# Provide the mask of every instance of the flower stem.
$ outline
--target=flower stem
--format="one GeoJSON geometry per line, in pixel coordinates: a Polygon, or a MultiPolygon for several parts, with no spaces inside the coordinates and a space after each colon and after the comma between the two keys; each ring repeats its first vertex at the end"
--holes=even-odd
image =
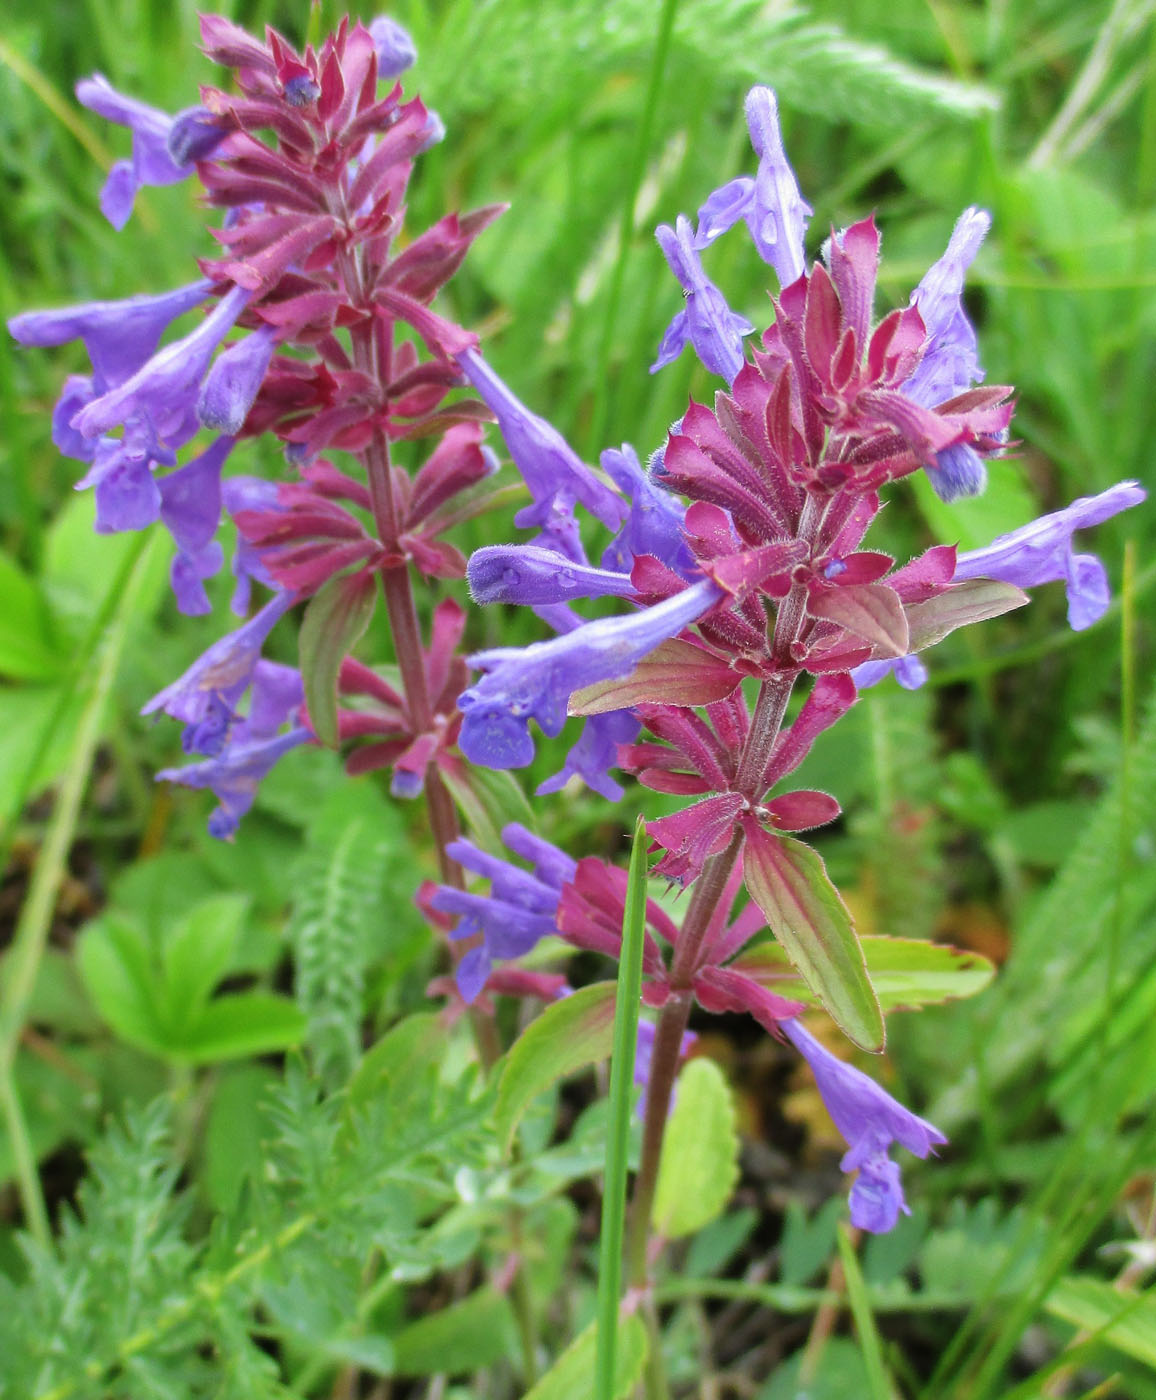
{"type": "MultiPolygon", "coordinates": [[[[708,928],[742,850],[741,833],[737,832],[726,849],[708,860],[696,881],[687,913],[679,932],[670,978],[672,994],[660,1012],[653,1049],[640,1165],[631,1205],[628,1262],[630,1286],[643,1290],[647,1283],[649,1218],[653,1204],[670,1101],[693,996],[692,989],[708,928]]],[[[762,784],[799,670],[791,650],[802,635],[806,620],[807,583],[797,581],[778,609],[770,649],[777,669],[763,683],[737,770],[736,788],[754,802],[762,796],[762,784]]],[[[819,498],[808,496],[800,515],[796,536],[813,548],[821,530],[824,507],[819,498]]],[[[654,1389],[648,1372],[648,1394],[653,1398],[663,1392],[654,1389]]]]}

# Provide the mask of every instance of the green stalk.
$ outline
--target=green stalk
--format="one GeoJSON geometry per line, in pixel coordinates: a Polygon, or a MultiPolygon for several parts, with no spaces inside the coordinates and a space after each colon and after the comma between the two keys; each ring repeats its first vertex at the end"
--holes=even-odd
{"type": "Polygon", "coordinates": [[[588,455],[598,451],[604,435],[609,412],[610,373],[609,362],[617,323],[626,266],[634,229],[634,214],[652,142],[659,97],[663,83],[678,0],[664,0],[651,66],[645,103],[638,129],[638,138],[622,208],[617,257],[612,273],[597,360],[596,392],[587,441],[588,455]]]}
{"type": "Polygon", "coordinates": [[[23,1110],[15,1080],[15,1058],[31,997],[34,991],[59,890],[101,730],[102,717],[117,674],[128,627],[150,559],[151,547],[143,547],[105,634],[95,677],[77,728],[75,744],[19,918],[10,952],[5,983],[0,992],[0,1102],[16,1158],[17,1182],[26,1223],[36,1242],[46,1246],[50,1238],[48,1219],[23,1110]]]}
{"type": "Polygon", "coordinates": [[[605,1164],[598,1281],[595,1400],[615,1400],[616,1348],[626,1206],[627,1164],[633,1078],[639,1016],[646,901],[646,836],[643,817],[638,817],[633,838],[618,977],[609,1101],[610,1111],[605,1164]]]}

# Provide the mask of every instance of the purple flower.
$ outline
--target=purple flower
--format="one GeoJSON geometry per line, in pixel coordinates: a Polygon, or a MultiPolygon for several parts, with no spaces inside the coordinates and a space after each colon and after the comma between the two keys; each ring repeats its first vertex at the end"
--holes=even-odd
{"type": "Polygon", "coordinates": [[[233,287],[195,330],[151,356],[137,371],[81,410],[73,424],[86,436],[96,436],[124,423],[134,416],[146,416],[161,437],[179,446],[196,432],[198,425],[195,410],[199,386],[215,350],[253,295],[241,287],[233,287]]]}
{"type": "Polygon", "coordinates": [[[575,563],[565,555],[533,545],[500,545],[485,547],[474,552],[469,561],[467,576],[472,597],[477,604],[502,603],[536,605],[566,602],[572,599],[606,596],[630,596],[633,592],[629,574],[575,563]]]}
{"type": "Polygon", "coordinates": [[[231,346],[218,356],[205,379],[197,404],[197,414],[202,424],[215,431],[234,435],[239,433],[260,388],[275,348],[275,333],[271,327],[264,326],[231,346]]]}
{"type": "Polygon", "coordinates": [[[721,292],[705,275],[694,242],[691,225],[684,215],[678,215],[675,229],[661,224],[656,230],[656,237],[671,269],[683,289],[687,304],[673,319],[664,335],[655,361],[650,368],[652,373],[673,362],[690,342],[705,367],[732,384],[744,361],[742,336],[755,329],[749,321],[731,311],[721,292]]]}
{"type": "Polygon", "coordinates": [[[202,615],[212,610],[202,582],[217,573],[223,561],[223,551],[214,538],[220,519],[222,500],[221,470],[236,440],[228,436],[219,438],[205,452],[159,481],[160,517],[175,541],[178,551],[172,565],[171,581],[180,611],[186,615],[202,615]]]}
{"type": "MultiPolygon", "coordinates": [[[[963,306],[962,297],[965,275],[992,224],[988,212],[969,206],[957,222],[944,254],[929,270],[911,296],[911,304],[917,307],[923,320],[927,337],[919,364],[902,388],[903,395],[920,405],[930,408],[949,400],[985,378],[979,360],[976,334],[963,306]]],[[[980,455],[968,444],[958,444],[937,454],[935,467],[928,476],[937,494],[947,502],[980,494],[986,485],[986,469],[980,455]]]]}
{"type": "Polygon", "coordinates": [[[221,805],[209,817],[208,830],[216,839],[231,839],[241,819],[252,806],[258,784],[283,754],[312,739],[309,729],[297,723],[284,735],[277,732],[304,702],[301,674],[293,668],[259,659],[253,669],[249,716],[234,723],[222,750],[211,760],[181,768],[165,769],[157,774],[157,780],[171,781],[188,787],[212,789],[221,805]]]}
{"type": "Polygon", "coordinates": [[[694,559],[683,533],[685,506],[676,496],[656,485],[642,468],[633,447],[625,443],[621,450],[605,449],[600,458],[602,467],[631,502],[629,513],[619,533],[602,554],[602,567],[628,574],[637,555],[652,555],[684,578],[689,578],[694,568],[694,559]]]}
{"type": "Polygon", "coordinates": [[[555,737],[565,724],[567,701],[574,690],[593,683],[627,675],[644,655],[697,619],[722,597],[722,589],[706,579],[655,605],[628,616],[607,618],[584,624],[568,634],[521,649],[498,648],[470,657],[470,664],[488,673],[459,697],[458,705],[465,717],[460,739],[462,751],[471,762],[498,769],[524,767],[533,760],[534,748],[528,721],[535,719],[546,736],[555,737]]]}
{"type": "MultiPolygon", "coordinates": [[[[642,1091],[636,1106],[637,1115],[641,1120],[645,1118],[656,1030],[655,1023],[640,1019],[637,1031],[633,1081],[642,1091]]],[[[679,1061],[685,1058],[697,1040],[696,1034],[688,1031],[682,1037],[679,1049],[679,1061]]],[[[667,1114],[673,1109],[677,1093],[672,1091],[667,1114]]]]}
{"type": "Polygon", "coordinates": [[[236,705],[254,679],[260,660],[261,649],[272,628],[294,602],[293,593],[283,592],[278,594],[247,623],[216,642],[175,682],[152,698],[142,709],[142,715],[160,710],[187,725],[181,742],[185,752],[218,755],[225,746],[236,718],[236,705]]]}
{"type": "Polygon", "coordinates": [[[94,368],[94,387],[99,395],[127,381],[155,352],[161,336],[171,322],[204,301],[212,285],[205,279],[157,296],[137,296],[121,300],[87,303],[72,307],[23,313],[8,320],[8,331],[21,345],[33,347],[57,346],[81,338],[94,368]]]}
{"type": "Polygon", "coordinates": [[[578,777],[589,787],[611,802],[619,801],[623,795],[623,787],[609,776],[609,769],[618,765],[617,751],[619,744],[632,742],[638,734],[640,723],[631,710],[617,710],[586,717],[578,742],[568,751],[561,771],[541,783],[535,791],[538,796],[560,791],[572,777],[578,777]]]}
{"type": "Polygon", "coordinates": [[[76,485],[77,491],[94,486],[96,509],[95,528],[98,533],[108,534],[145,528],[156,521],[160,512],[160,491],[152,473],[153,464],[173,465],[175,455],[158,443],[150,425],[138,418],[127,423],[122,438],[102,437],[95,443],[90,468],[76,485]]]}
{"type": "Polygon", "coordinates": [[[1137,481],[1122,481],[1095,496],[1079,498],[1063,509],[1041,517],[1018,530],[999,536],[987,547],[958,556],[954,579],[993,578],[1025,588],[1063,579],[1068,601],[1068,621],[1073,630],[1084,630],[1098,620],[1107,608],[1110,595],[1106,571],[1095,555],[1075,555],[1071,538],[1076,530],[1093,526],[1145,500],[1147,493],[1137,481]]]}
{"type": "Polygon", "coordinates": [[[465,1001],[473,1002],[484,986],[495,959],[517,958],[530,951],[541,938],[557,931],[555,922],[558,902],[563,885],[573,878],[577,867],[571,857],[515,822],[504,827],[501,838],[509,849],[533,865],[532,874],[511,862],[490,856],[465,838],[450,844],[446,852],[464,868],[491,880],[492,892],[488,897],[442,885],[434,893],[431,906],[442,912],[462,916],[450,937],[460,939],[482,934],[483,943],[465,954],[457,968],[458,987],[465,1001]]]}
{"type": "Polygon", "coordinates": [[[917,306],[925,326],[927,339],[920,363],[903,387],[904,395],[923,406],[936,406],[984,379],[984,372],[979,363],[976,333],[961,303],[965,276],[991,226],[991,215],[976,207],[968,207],[957,222],[943,256],[932,265],[911,296],[911,304],[917,306]]]}
{"type": "Polygon", "coordinates": [[[367,27],[376,47],[378,79],[395,79],[416,63],[417,51],[412,39],[405,29],[390,18],[383,15],[372,20],[367,27]]]}
{"type": "Polygon", "coordinates": [[[700,209],[695,247],[706,247],[743,217],[761,258],[773,267],[783,288],[793,283],[805,272],[804,238],[811,208],[801,197],[797,181],[783,148],[775,94],[765,86],[755,86],[748,94],[745,107],[752,144],[760,160],[755,178],[741,177],[716,190],[700,209]]]}
{"type": "Polygon", "coordinates": [[[906,690],[916,690],[926,683],[928,672],[922,661],[913,653],[901,657],[867,661],[850,670],[851,679],[859,690],[868,688],[878,683],[888,674],[894,674],[899,685],[906,690]]]}
{"type": "Polygon", "coordinates": [[[144,185],[161,186],[179,182],[191,173],[193,160],[205,157],[227,133],[221,129],[211,130],[212,123],[204,109],[194,108],[175,117],[115,91],[100,73],[77,84],[76,95],[81,104],[107,119],[129,128],[132,133],[132,158],[115,163],[101,192],[100,205],[105,217],[119,231],[130,218],[137,191],[144,185]]]}
{"type": "MultiPolygon", "coordinates": [[[[458,363],[475,389],[495,415],[513,461],[524,479],[536,504],[547,503],[559,495],[567,505],[579,501],[609,529],[617,529],[623,516],[623,505],[613,491],[604,485],[580,459],[551,424],[526,408],[477,352],[470,349],[457,356],[458,363]]],[[[538,523],[522,511],[517,523],[538,523]]]]}
{"type": "Polygon", "coordinates": [[[873,1233],[884,1233],[894,1228],[900,1212],[910,1213],[903,1194],[899,1167],[887,1154],[895,1141],[922,1159],[927,1157],[934,1146],[948,1141],[932,1124],[907,1110],[864,1073],[830,1053],[795,1018],[780,1022],[783,1030],[810,1065],[826,1108],[849,1147],[840,1164],[842,1171],[859,1171],[850,1193],[851,1224],[873,1233]]]}
{"type": "MultiPolygon", "coordinates": [[[[231,569],[237,583],[230,605],[235,615],[242,617],[248,615],[253,580],[273,590],[280,588],[262,563],[260,551],[238,532],[231,569]]],[[[244,510],[265,511],[280,509],[278,489],[274,482],[250,476],[234,476],[222,484],[222,499],[225,508],[232,517],[244,510]]]]}

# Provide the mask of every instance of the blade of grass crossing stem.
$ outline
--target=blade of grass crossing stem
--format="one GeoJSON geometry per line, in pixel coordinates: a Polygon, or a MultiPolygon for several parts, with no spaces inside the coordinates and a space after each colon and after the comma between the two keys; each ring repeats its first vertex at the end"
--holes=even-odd
{"type": "Polygon", "coordinates": [[[646,836],[643,820],[640,816],[635,829],[631,856],[617,989],[614,1041],[611,1063],[609,1116],[604,1181],[598,1288],[595,1400],[613,1400],[615,1385],[616,1347],[626,1205],[627,1161],[634,1065],[638,1025],[646,899],[646,836]]]}
{"type": "Polygon", "coordinates": [[[879,1334],[876,1328],[867,1288],[853,1244],[845,1227],[841,1226],[837,1233],[839,1251],[846,1282],[848,1302],[851,1310],[867,1375],[871,1400],[892,1400],[893,1393],[887,1376],[879,1334]]]}

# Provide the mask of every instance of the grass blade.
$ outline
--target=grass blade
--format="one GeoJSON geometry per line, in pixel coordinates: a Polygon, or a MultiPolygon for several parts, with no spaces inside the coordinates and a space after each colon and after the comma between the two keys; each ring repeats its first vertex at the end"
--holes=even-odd
{"type": "Polygon", "coordinates": [[[610,1085],[610,1111],[606,1153],[598,1283],[595,1399],[612,1400],[615,1392],[616,1348],[626,1202],[628,1144],[640,994],[646,899],[646,835],[642,816],[636,823],[631,856],[619,972],[610,1085]]]}

